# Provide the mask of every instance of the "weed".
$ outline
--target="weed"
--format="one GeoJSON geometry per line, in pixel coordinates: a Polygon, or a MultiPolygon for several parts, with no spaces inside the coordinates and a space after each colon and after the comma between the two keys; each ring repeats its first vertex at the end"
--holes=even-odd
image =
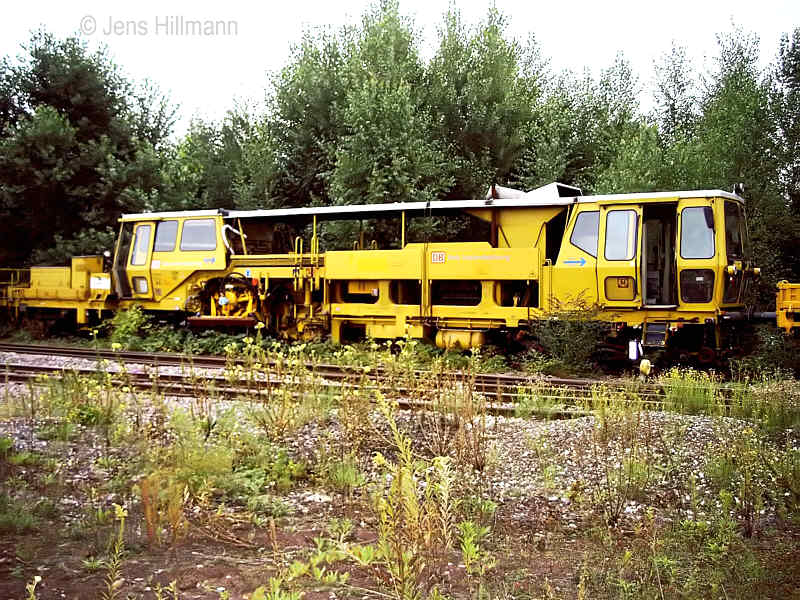
{"type": "Polygon", "coordinates": [[[4,493],[0,493],[0,533],[6,534],[10,533],[19,534],[27,532],[35,529],[37,525],[37,519],[32,513],[29,507],[10,497],[4,493]]]}
{"type": "Polygon", "coordinates": [[[350,499],[354,490],[364,485],[366,480],[360,470],[356,460],[351,456],[349,456],[340,461],[336,461],[328,465],[325,476],[327,483],[332,487],[343,494],[350,499]]]}
{"type": "Polygon", "coordinates": [[[56,440],[66,442],[74,439],[77,434],[76,428],[74,424],[66,421],[59,421],[61,422],[47,424],[37,431],[37,437],[42,440],[56,440]]]}
{"type": "Polygon", "coordinates": [[[490,528],[486,526],[480,526],[471,521],[462,521],[458,526],[460,537],[460,546],[462,557],[466,570],[469,575],[476,575],[482,578],[491,569],[496,565],[495,559],[488,553],[481,548],[481,544],[489,533],[490,528]]]}
{"type": "Polygon", "coordinates": [[[718,379],[709,373],[696,371],[690,369],[672,368],[659,379],[665,394],[664,406],[666,410],[687,414],[708,414],[718,405],[717,388],[718,379]]]}
{"type": "Polygon", "coordinates": [[[14,446],[14,442],[12,438],[2,435],[4,436],[0,436],[0,459],[5,460],[10,452],[14,446]]]}
{"type": "Polygon", "coordinates": [[[373,491],[373,500],[378,520],[378,549],[396,597],[406,600],[421,598],[421,578],[427,560],[435,561],[452,544],[453,502],[451,491],[453,475],[447,458],[438,457],[429,462],[417,460],[412,451],[410,439],[400,431],[394,418],[392,408],[379,394],[378,401],[379,410],[389,425],[397,456],[397,462],[392,462],[379,453],[375,454],[373,463],[389,483],[388,488],[379,487],[373,491]]]}
{"type": "Polygon", "coordinates": [[[347,552],[351,559],[355,561],[359,566],[368,567],[376,563],[379,558],[379,553],[374,545],[358,545],[347,548],[347,552]]]}
{"type": "Polygon", "coordinates": [[[159,584],[155,586],[154,591],[156,596],[156,600],[167,600],[167,592],[169,595],[169,600],[179,600],[179,595],[177,587],[177,581],[173,580],[166,588],[163,587],[159,584]]]}
{"type": "Polygon", "coordinates": [[[327,532],[337,544],[342,545],[351,536],[353,529],[353,524],[351,520],[347,518],[332,518],[327,527],[327,532]]]}
{"type": "Polygon", "coordinates": [[[11,465],[21,467],[34,467],[42,464],[44,460],[40,454],[26,450],[15,453],[7,457],[7,462],[11,465]]]}
{"type": "Polygon", "coordinates": [[[721,493],[730,494],[733,499],[733,512],[742,520],[745,535],[749,537],[755,533],[759,516],[767,505],[773,506],[784,515],[794,515],[800,507],[800,451],[787,443],[785,448],[776,447],[767,439],[752,428],[747,428],[708,460],[706,468],[711,482],[721,493]]]}
{"type": "Polygon", "coordinates": [[[91,573],[100,570],[106,566],[105,560],[93,556],[89,556],[81,561],[81,563],[86,571],[91,573]]]}
{"type": "Polygon", "coordinates": [[[121,568],[123,563],[125,550],[124,545],[124,534],[125,520],[128,512],[119,505],[114,504],[115,518],[118,523],[118,529],[116,534],[110,541],[110,549],[109,556],[106,562],[105,590],[102,595],[103,600],[116,600],[119,596],[121,587],[123,583],[121,568]]]}
{"type": "Polygon", "coordinates": [[[188,502],[189,496],[188,486],[174,479],[167,473],[156,471],[140,481],[138,485],[146,529],[147,538],[152,545],[160,545],[164,540],[165,533],[169,532],[170,544],[174,546],[185,534],[189,526],[184,515],[184,509],[188,502]]]}
{"type": "Polygon", "coordinates": [[[42,577],[36,574],[30,583],[26,584],[26,589],[27,595],[26,600],[37,600],[36,592],[36,588],[38,584],[42,581],[42,577]]]}
{"type": "Polygon", "coordinates": [[[418,412],[422,428],[426,432],[429,451],[435,456],[453,456],[457,465],[467,469],[482,471],[487,467],[489,456],[489,438],[487,428],[488,398],[477,391],[475,365],[468,365],[467,369],[457,375],[450,374],[437,370],[433,372],[431,384],[421,399],[429,402],[431,410],[418,412]]]}
{"type": "Polygon", "coordinates": [[[300,600],[303,593],[287,591],[283,589],[284,580],[280,578],[274,577],[269,579],[269,588],[261,586],[254,590],[250,596],[250,600],[300,600]]]}
{"type": "Polygon", "coordinates": [[[291,506],[281,499],[270,495],[258,495],[248,498],[247,503],[248,510],[259,515],[277,518],[289,515],[292,511],[291,506]]]}
{"type": "Polygon", "coordinates": [[[590,494],[596,506],[602,509],[607,524],[614,525],[618,522],[627,504],[631,500],[643,497],[656,473],[653,456],[656,439],[652,438],[648,413],[617,396],[598,387],[593,392],[592,402],[595,406],[595,422],[587,455],[593,466],[593,471],[598,474],[590,483],[590,494]],[[622,453],[622,460],[616,457],[622,453]]]}

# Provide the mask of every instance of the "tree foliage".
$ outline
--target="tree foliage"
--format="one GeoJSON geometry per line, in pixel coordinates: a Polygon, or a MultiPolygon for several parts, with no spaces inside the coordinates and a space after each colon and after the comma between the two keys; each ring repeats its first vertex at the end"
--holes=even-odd
{"type": "Polygon", "coordinates": [[[85,241],[89,246],[71,246],[81,252],[103,250],[93,244],[102,239],[96,236],[75,236],[90,228],[113,224],[121,211],[139,208],[143,192],[158,185],[156,150],[168,135],[173,121],[173,113],[167,102],[152,86],[136,87],[126,79],[104,51],[90,53],[84,43],[75,38],[59,40],[42,30],[33,34],[19,59],[4,58],[0,71],[0,237],[3,241],[0,258],[4,262],[29,261],[33,252],[51,247],[57,234],[62,240],[85,241]]]}
{"type": "MultiPolygon", "coordinates": [[[[509,35],[506,17],[493,7],[478,23],[468,25],[454,5],[443,15],[429,59],[424,58],[422,33],[395,0],[382,0],[367,9],[358,23],[337,29],[308,30],[292,49],[285,67],[268,78],[265,103],[236,106],[218,123],[194,119],[183,135],[171,137],[175,110],[153,85],[128,81],[104,50],[92,53],[77,39],[58,40],[44,31],[35,32],[20,58],[0,61],[0,263],[56,259],[106,246],[118,213],[125,211],[226,207],[264,208],[480,197],[492,182],[530,189],[556,180],[581,187],[588,194],[653,190],[729,188],[744,182],[755,258],[766,273],[764,291],[778,279],[800,277],[800,28],[785,34],[773,63],[761,68],[759,40],[738,27],[718,36],[718,51],[709,70],[699,71],[681,46],[674,45],[654,65],[652,114],[642,114],[640,82],[622,53],[601,73],[552,72],[533,35],[522,41],[509,35]]],[[[411,225],[427,240],[440,228],[467,233],[461,223],[411,225]]]]}

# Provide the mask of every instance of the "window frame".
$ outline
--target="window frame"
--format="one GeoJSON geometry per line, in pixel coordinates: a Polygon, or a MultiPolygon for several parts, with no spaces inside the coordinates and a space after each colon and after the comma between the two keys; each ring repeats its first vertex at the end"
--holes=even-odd
{"type": "MultiPolygon", "coordinates": [[[[716,243],[716,226],[710,229],[711,233],[711,252],[710,256],[700,256],[688,257],[684,255],[684,234],[685,230],[684,223],[684,213],[689,210],[699,210],[703,212],[710,207],[706,205],[701,205],[697,206],[688,206],[681,209],[680,214],[680,229],[681,233],[679,242],[680,248],[680,255],[683,260],[710,260],[714,258],[717,252],[716,243]]],[[[705,223],[705,217],[703,213],[703,220],[705,223]]]]}
{"type": "Polygon", "coordinates": [[[178,219],[174,219],[170,220],[159,221],[156,225],[155,237],[153,244],[153,252],[174,252],[177,246],[178,235],[180,228],[178,219]],[[158,249],[158,238],[162,225],[166,225],[168,224],[174,224],[175,230],[172,239],[171,247],[164,249],[158,249]]]}
{"type": "Polygon", "coordinates": [[[205,252],[216,251],[218,243],[217,238],[217,233],[216,220],[212,218],[192,218],[190,219],[185,219],[181,226],[180,244],[179,247],[181,252],[205,252]],[[214,234],[213,237],[214,243],[213,247],[195,248],[184,248],[185,231],[186,225],[191,222],[211,222],[214,234]]]}
{"type": "Polygon", "coordinates": [[[575,223],[574,223],[570,237],[570,244],[576,248],[595,258],[597,258],[599,251],[600,212],[599,209],[597,210],[588,210],[579,212],[576,217],[575,223]],[[579,221],[583,215],[596,215],[597,219],[597,224],[595,240],[595,249],[593,253],[579,245],[575,242],[575,234],[579,221]]]}
{"type": "Polygon", "coordinates": [[[133,267],[141,267],[147,265],[147,258],[149,254],[152,231],[152,223],[139,224],[134,230],[134,233],[130,256],[129,265],[133,267]],[[147,239],[146,246],[144,249],[144,259],[140,262],[135,262],[139,248],[140,232],[145,229],[147,230],[147,239]]]}
{"type": "MultiPolygon", "coordinates": [[[[603,259],[607,261],[618,262],[635,260],[637,255],[639,217],[639,215],[635,209],[629,208],[623,208],[619,209],[614,209],[606,211],[604,234],[605,232],[604,244],[603,259]],[[620,258],[608,258],[609,220],[612,214],[617,212],[626,213],[632,213],[634,217],[633,222],[633,239],[630,248],[630,255],[620,258]]],[[[626,234],[626,247],[630,239],[630,228],[628,228],[626,234]]],[[[627,223],[631,223],[630,218],[627,223]]]]}
{"type": "Polygon", "coordinates": [[[723,214],[725,233],[725,249],[726,257],[729,262],[733,260],[742,260],[746,254],[745,243],[744,211],[738,202],[730,200],[725,200],[723,204],[723,214]],[[738,248],[739,252],[736,254],[731,253],[729,246],[729,225],[728,214],[730,206],[735,210],[736,228],[736,233],[739,237],[738,248]]]}

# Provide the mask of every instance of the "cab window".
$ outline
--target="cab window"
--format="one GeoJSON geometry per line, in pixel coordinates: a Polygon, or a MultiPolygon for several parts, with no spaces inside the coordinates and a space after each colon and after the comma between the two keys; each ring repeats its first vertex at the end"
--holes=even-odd
{"type": "Polygon", "coordinates": [[[635,210],[614,210],[608,212],[606,219],[605,260],[630,260],[634,258],[637,239],[637,215],[635,210]]]}
{"type": "Polygon", "coordinates": [[[178,225],[178,221],[162,221],[157,224],[153,252],[169,252],[174,250],[177,237],[178,225]]]}
{"type": "Polygon", "coordinates": [[[570,240],[571,244],[596,258],[597,254],[599,231],[599,211],[589,211],[578,214],[570,240]]]}
{"type": "Polygon", "coordinates": [[[724,205],[726,250],[728,260],[741,259],[744,253],[743,242],[744,223],[741,213],[741,207],[735,202],[726,201],[724,205]]]}
{"type": "Polygon", "coordinates": [[[150,243],[151,225],[141,225],[137,227],[135,234],[134,246],[131,258],[131,265],[144,265],[147,259],[150,243]]]}
{"type": "Polygon", "coordinates": [[[184,221],[183,225],[180,246],[180,250],[185,251],[216,250],[216,229],[214,219],[191,219],[184,221]]]}
{"type": "Polygon", "coordinates": [[[713,221],[713,214],[710,207],[691,207],[683,209],[681,213],[681,257],[685,259],[708,259],[713,257],[715,252],[713,221]]]}

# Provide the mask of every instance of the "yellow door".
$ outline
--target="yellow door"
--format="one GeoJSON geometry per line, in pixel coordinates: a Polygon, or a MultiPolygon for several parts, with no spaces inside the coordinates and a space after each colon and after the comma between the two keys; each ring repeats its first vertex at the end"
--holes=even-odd
{"type": "Polygon", "coordinates": [[[721,289],[721,283],[716,280],[724,255],[725,231],[724,226],[717,227],[717,223],[722,223],[721,205],[715,208],[713,200],[699,198],[681,200],[678,207],[679,216],[678,223],[679,250],[678,255],[679,289],[679,298],[682,309],[715,310],[715,290],[721,289]]]}
{"type": "Polygon", "coordinates": [[[598,257],[597,266],[599,304],[612,308],[637,308],[641,306],[641,271],[640,258],[642,210],[640,206],[628,204],[610,205],[600,206],[600,223],[598,257]]]}
{"type": "Polygon", "coordinates": [[[151,299],[153,296],[151,276],[150,272],[155,222],[137,222],[135,227],[126,271],[131,290],[131,297],[139,299],[151,299]]]}

